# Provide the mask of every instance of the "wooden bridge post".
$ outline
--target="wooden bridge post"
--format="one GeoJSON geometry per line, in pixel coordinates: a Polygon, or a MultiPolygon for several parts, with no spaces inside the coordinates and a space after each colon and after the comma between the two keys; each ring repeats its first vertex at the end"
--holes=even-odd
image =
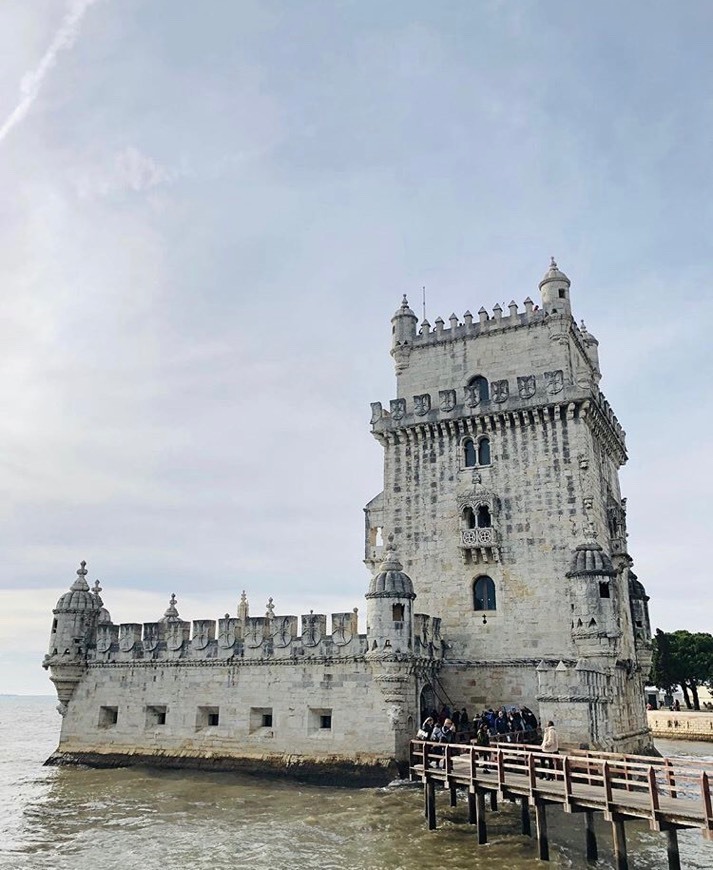
{"type": "Polygon", "coordinates": [[[483,790],[479,789],[476,792],[476,819],[478,834],[478,843],[481,845],[487,843],[487,827],[485,811],[485,795],[483,790]]]}
{"type": "Polygon", "coordinates": [[[668,866],[669,870],[681,870],[681,866],[677,832],[676,827],[672,827],[666,830],[667,840],[667,850],[668,866]]]}
{"type": "Polygon", "coordinates": [[[585,827],[586,849],[586,856],[588,861],[594,862],[598,860],[598,848],[594,823],[594,812],[591,810],[585,810],[585,827]]]}
{"type": "Polygon", "coordinates": [[[427,820],[429,817],[429,801],[428,782],[427,778],[424,782],[424,816],[427,820]]]}
{"type": "Polygon", "coordinates": [[[616,870],[629,870],[627,853],[624,820],[620,817],[616,816],[612,818],[612,830],[613,836],[614,854],[616,870]]]}
{"type": "Polygon", "coordinates": [[[532,836],[531,827],[531,822],[529,810],[528,797],[520,797],[521,814],[522,834],[530,837],[532,836]]]}
{"type": "Polygon", "coordinates": [[[535,806],[535,814],[536,830],[538,842],[538,858],[543,861],[549,861],[549,850],[546,815],[546,805],[541,799],[536,799],[535,806]]]}
{"type": "Polygon", "coordinates": [[[474,791],[469,790],[467,794],[468,806],[468,820],[469,824],[476,824],[477,819],[476,814],[476,800],[474,791]]]}
{"type": "Polygon", "coordinates": [[[457,787],[451,783],[450,788],[450,807],[457,807],[457,787]]]}
{"type": "Polygon", "coordinates": [[[497,793],[494,789],[490,793],[490,805],[491,811],[498,811],[498,806],[497,793]]]}
{"type": "Polygon", "coordinates": [[[436,812],[435,783],[433,779],[428,779],[426,786],[427,795],[426,799],[427,805],[427,810],[428,830],[435,830],[437,825],[436,818],[436,812]]]}

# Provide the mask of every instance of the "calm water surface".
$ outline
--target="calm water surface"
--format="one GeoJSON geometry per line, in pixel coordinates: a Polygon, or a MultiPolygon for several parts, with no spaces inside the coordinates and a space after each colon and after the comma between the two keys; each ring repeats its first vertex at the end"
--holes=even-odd
{"type": "MultiPolygon", "coordinates": [[[[447,791],[440,797],[438,831],[425,830],[421,789],[396,784],[384,789],[334,789],[217,773],[154,771],[139,769],[97,770],[42,767],[42,762],[56,747],[60,723],[53,698],[0,698],[0,868],[18,870],[166,870],[187,867],[196,870],[319,868],[326,870],[465,870],[469,868],[521,870],[547,867],[535,859],[535,842],[519,835],[519,808],[506,803],[497,814],[488,814],[490,844],[478,848],[473,827],[467,824],[464,798],[453,809],[448,806],[447,791]]],[[[548,812],[552,868],[585,867],[581,816],[565,816],[559,808],[548,812]]],[[[646,870],[666,867],[664,834],[651,834],[643,824],[626,823],[631,867],[646,870]]],[[[705,842],[698,831],[679,834],[684,868],[713,869],[713,843],[705,842]]],[[[660,741],[657,745],[664,754],[713,757],[713,744],[660,741]]],[[[600,868],[613,868],[609,827],[599,819],[600,868]]]]}

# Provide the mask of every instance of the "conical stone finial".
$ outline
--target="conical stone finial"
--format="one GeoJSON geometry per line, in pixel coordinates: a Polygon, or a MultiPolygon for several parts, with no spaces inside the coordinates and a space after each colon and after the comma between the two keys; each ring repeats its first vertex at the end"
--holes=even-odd
{"type": "Polygon", "coordinates": [[[89,586],[86,580],[86,576],[88,572],[86,569],[86,561],[80,561],[80,567],[77,571],[77,578],[70,588],[74,591],[89,591],[89,586]]]}

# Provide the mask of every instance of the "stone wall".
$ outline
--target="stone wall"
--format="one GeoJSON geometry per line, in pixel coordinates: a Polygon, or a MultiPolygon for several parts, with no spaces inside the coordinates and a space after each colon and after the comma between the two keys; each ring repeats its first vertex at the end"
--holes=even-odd
{"type": "Polygon", "coordinates": [[[664,710],[647,711],[648,724],[654,737],[713,742],[713,712],[683,711],[676,712],[664,710]]]}

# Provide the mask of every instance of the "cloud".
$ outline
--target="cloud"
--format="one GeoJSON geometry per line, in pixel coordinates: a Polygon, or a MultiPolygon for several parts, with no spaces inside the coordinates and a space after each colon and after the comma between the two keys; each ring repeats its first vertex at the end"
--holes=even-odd
{"type": "Polygon", "coordinates": [[[4,140],[14,127],[18,125],[26,116],[36,99],[46,77],[55,64],[58,56],[61,51],[71,48],[78,36],[82,20],[89,7],[98,0],[70,0],[65,16],[48,49],[35,70],[23,76],[20,86],[20,100],[0,128],[0,144],[4,140]]]}
{"type": "Polygon", "coordinates": [[[76,192],[80,199],[87,199],[111,196],[127,192],[140,193],[150,191],[164,185],[170,184],[187,173],[185,168],[167,168],[134,146],[128,146],[115,154],[113,160],[107,165],[101,165],[85,171],[75,179],[76,192]]]}

